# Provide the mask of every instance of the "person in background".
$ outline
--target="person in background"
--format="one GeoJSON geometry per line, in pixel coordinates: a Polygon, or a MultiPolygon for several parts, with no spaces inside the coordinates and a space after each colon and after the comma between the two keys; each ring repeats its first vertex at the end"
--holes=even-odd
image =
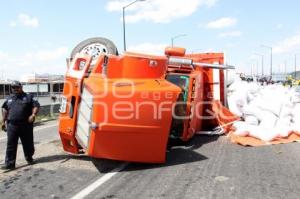
{"type": "Polygon", "coordinates": [[[6,151],[5,164],[0,168],[3,170],[10,170],[15,169],[18,141],[20,137],[22,144],[25,158],[29,165],[34,163],[33,155],[35,150],[34,148],[33,131],[33,125],[35,118],[40,106],[38,102],[32,96],[25,93],[22,88],[22,84],[18,81],[13,81],[11,84],[13,94],[6,99],[2,106],[2,115],[3,119],[2,124],[2,129],[7,131],[7,144],[6,151]]]}

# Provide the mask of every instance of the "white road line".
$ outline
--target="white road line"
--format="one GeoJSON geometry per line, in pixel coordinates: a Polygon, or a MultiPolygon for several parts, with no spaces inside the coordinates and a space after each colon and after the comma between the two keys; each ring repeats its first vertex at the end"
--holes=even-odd
{"type": "Polygon", "coordinates": [[[122,165],[108,173],[103,176],[88,186],[71,198],[72,199],[82,199],[84,198],[92,192],[103,184],[115,175],[126,167],[129,163],[127,162],[125,163],[122,164],[122,165]]]}
{"type": "MultiPolygon", "coordinates": [[[[53,125],[43,126],[45,127],[34,128],[34,131],[38,131],[53,127],[58,126],[58,124],[51,124],[53,125]]],[[[1,141],[6,140],[7,139],[6,135],[5,137],[1,137],[0,140],[1,141]]]]}

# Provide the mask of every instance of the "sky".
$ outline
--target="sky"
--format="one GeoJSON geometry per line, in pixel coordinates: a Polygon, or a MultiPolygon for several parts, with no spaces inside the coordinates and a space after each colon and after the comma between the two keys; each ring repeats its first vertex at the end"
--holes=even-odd
{"type": "MultiPolygon", "coordinates": [[[[248,1],[226,0],[147,0],[145,1],[138,1],[125,9],[127,51],[133,51],[163,55],[165,47],[171,45],[171,38],[182,35],[174,40],[174,45],[186,48],[188,53],[203,52],[224,52],[226,57],[226,63],[236,66],[238,72],[252,73],[261,72],[261,65],[262,57],[256,54],[263,55],[264,67],[264,74],[270,73],[270,49],[261,45],[273,47],[273,69],[274,73],[286,71],[290,72],[294,70],[294,54],[298,54],[299,71],[300,69],[300,1],[294,0],[256,0],[248,1]]],[[[118,48],[119,52],[123,53],[122,8],[135,0],[8,0],[0,0],[0,79],[17,79],[26,74],[35,73],[64,74],[66,70],[66,58],[70,56],[72,49],[81,41],[90,37],[104,37],[113,41],[118,48]]]]}

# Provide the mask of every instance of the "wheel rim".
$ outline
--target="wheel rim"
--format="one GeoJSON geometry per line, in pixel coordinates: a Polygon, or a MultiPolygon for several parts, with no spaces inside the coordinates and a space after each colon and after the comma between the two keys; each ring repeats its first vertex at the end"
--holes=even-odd
{"type": "Polygon", "coordinates": [[[91,63],[92,65],[96,63],[97,60],[101,54],[107,54],[108,50],[106,46],[100,43],[95,43],[88,45],[81,50],[80,53],[80,54],[84,54],[89,55],[92,57],[92,61],[91,63]]]}

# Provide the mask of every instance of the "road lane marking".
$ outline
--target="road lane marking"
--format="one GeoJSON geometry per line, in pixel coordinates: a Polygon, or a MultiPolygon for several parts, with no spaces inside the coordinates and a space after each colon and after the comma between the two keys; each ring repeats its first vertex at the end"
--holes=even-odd
{"type": "Polygon", "coordinates": [[[87,187],[82,190],[70,199],[82,199],[84,198],[99,187],[110,179],[115,175],[126,167],[129,163],[127,162],[125,163],[124,163],[117,168],[114,169],[108,173],[101,177],[97,180],[91,184],[87,187]]]}
{"type": "MultiPolygon", "coordinates": [[[[45,127],[34,128],[34,132],[37,131],[43,130],[49,128],[54,127],[59,125],[57,124],[51,124],[53,125],[43,126],[45,127]]],[[[6,140],[7,139],[6,135],[5,137],[1,137],[0,140],[1,141],[6,140]]]]}

